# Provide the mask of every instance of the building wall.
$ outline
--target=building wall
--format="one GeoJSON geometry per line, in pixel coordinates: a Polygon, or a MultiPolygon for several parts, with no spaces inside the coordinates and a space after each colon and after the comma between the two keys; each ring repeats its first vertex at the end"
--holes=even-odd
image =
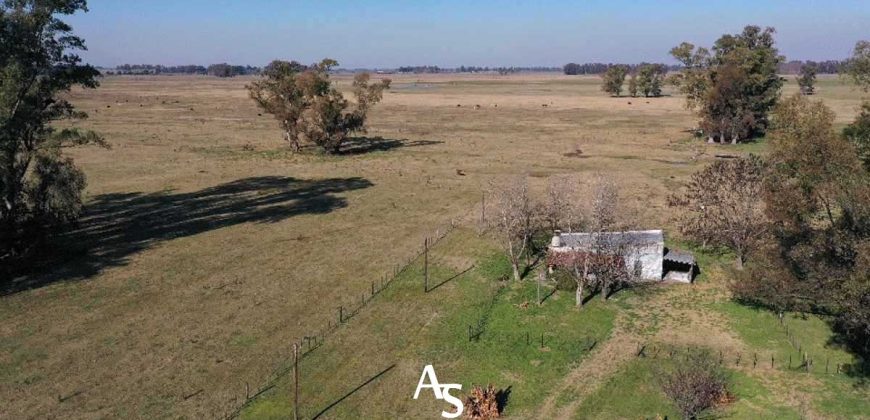
{"type": "MultiPolygon", "coordinates": [[[[626,267],[635,267],[639,264],[641,279],[649,281],[661,281],[663,277],[663,266],[664,246],[661,242],[638,247],[632,254],[625,256],[625,261],[626,267]]],[[[555,247],[551,246],[549,250],[557,252],[567,252],[573,249],[569,247],[555,247]]]]}
{"type": "Polygon", "coordinates": [[[635,267],[639,263],[641,271],[641,279],[645,280],[658,281],[662,280],[663,274],[663,256],[664,248],[663,244],[652,244],[638,248],[635,252],[630,255],[626,256],[626,266],[631,267],[635,267]]]}

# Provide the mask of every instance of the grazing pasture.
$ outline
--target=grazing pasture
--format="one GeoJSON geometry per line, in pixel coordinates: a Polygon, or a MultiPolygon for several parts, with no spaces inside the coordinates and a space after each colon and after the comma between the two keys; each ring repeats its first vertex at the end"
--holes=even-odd
{"type": "MultiPolygon", "coordinates": [[[[549,74],[491,75],[391,75],[393,87],[369,114],[369,131],[336,156],[290,153],[273,118],[259,112],[244,87],[252,78],[181,77],[106,77],[98,90],[72,92],[72,101],[91,118],[83,124],[103,134],[112,149],[83,148],[69,151],[88,176],[87,208],[75,235],[56,241],[57,258],[38,260],[28,272],[0,283],[0,418],[219,417],[238,408],[248,382],[252,393],[275,371],[286,367],[294,341],[337,320],[337,307],[357,303],[375,281],[420,250],[424,238],[450,219],[463,217],[463,225],[433,249],[433,277],[453,280],[426,294],[415,288],[418,264],[339,329],[335,337],[303,362],[305,418],[374,418],[383,413],[437,417],[444,403],[410,399],[425,360],[443,361],[443,382],[462,381],[512,387],[506,413],[523,419],[534,414],[575,419],[593,402],[596,419],[674,414],[652,383],[653,365],[630,355],[639,344],[702,345],[734,354],[756,352],[786,357],[788,341],[764,342],[755,328],[777,327],[767,316],[727,302],[725,255],[700,255],[703,272],[697,285],[625,292],[610,302],[597,302],[579,312],[570,307],[574,292],[558,292],[540,308],[520,308],[536,291],[528,284],[510,285],[497,301],[481,342],[464,343],[466,326],[478,320],[497,283],[496,245],[476,231],[482,192],[489,180],[527,173],[534,194],[541,194],[550,175],[570,174],[589,179],[598,172],[615,180],[638,228],[665,228],[669,241],[680,241],[664,198],[718,153],[764,153],[764,139],[736,146],[706,145],[690,135],[696,119],[667,88],[661,98],[606,97],[599,91],[600,78],[549,74]],[[598,340],[591,351],[530,348],[498,341],[496,332],[516,325],[578,343],[598,340]],[[636,405],[607,408],[620,391],[639,384],[643,392],[636,405]],[[624,413],[627,406],[656,412],[624,413]]],[[[867,416],[868,396],[852,379],[776,370],[772,374],[737,366],[739,399],[731,414],[750,419],[754,412],[822,418],[867,416]],[[814,387],[824,389],[814,400],[804,398],[814,387]]],[[[291,378],[283,375],[263,394],[241,410],[243,418],[291,416],[291,378]]],[[[861,95],[835,78],[820,77],[816,96],[833,108],[842,126],[854,118],[861,95]]],[[[823,322],[805,321],[813,350],[845,363],[851,356],[825,345],[829,332],[823,322]]],[[[794,80],[788,80],[784,96],[798,91],[794,80]]],[[[342,88],[349,89],[351,76],[338,75],[342,88]]]]}

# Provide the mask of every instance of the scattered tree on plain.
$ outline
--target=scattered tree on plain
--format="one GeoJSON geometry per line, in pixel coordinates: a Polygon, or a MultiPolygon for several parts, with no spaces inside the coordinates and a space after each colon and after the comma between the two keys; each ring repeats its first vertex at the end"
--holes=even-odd
{"type": "Polygon", "coordinates": [[[71,27],[59,19],[58,15],[71,15],[79,11],[87,11],[86,2],[81,0],[59,0],[48,2],[31,0],[0,3],[0,73],[2,77],[0,84],[0,175],[0,260],[22,255],[40,239],[78,218],[82,207],[81,194],[85,186],[85,175],[63,151],[65,147],[93,143],[105,145],[104,141],[93,132],[68,128],[57,131],[51,123],[64,120],[79,120],[88,117],[61,96],[75,86],[97,88],[98,71],[89,65],[83,65],[75,51],[85,49],[84,41],[73,33],[71,27]]]}
{"type": "Polygon", "coordinates": [[[765,218],[762,195],[765,166],[761,159],[754,155],[750,157],[716,161],[703,170],[692,175],[686,191],[671,195],[668,200],[669,206],[682,209],[682,216],[678,223],[682,233],[688,237],[705,245],[721,246],[732,250],[736,256],[735,263],[737,269],[741,270],[748,255],[755,250],[765,236],[768,222],[765,218]]]}
{"type": "Polygon", "coordinates": [[[684,70],[670,80],[687,96],[687,106],[697,111],[701,119],[701,126],[711,141],[735,143],[764,133],[769,125],[768,113],[776,104],[783,82],[777,74],[777,68],[783,60],[774,44],[774,28],[762,29],[756,26],[747,26],[740,35],[724,35],[715,42],[712,56],[709,50],[685,42],[671,50],[671,55],[683,64],[684,70]]]}
{"type": "Polygon", "coordinates": [[[667,72],[667,67],[662,64],[642,64],[637,71],[637,89],[646,97],[659,97],[662,93],[662,87],[664,83],[667,72]]]}
{"type": "Polygon", "coordinates": [[[801,93],[805,95],[811,95],[815,93],[815,84],[817,71],[817,67],[812,63],[809,63],[802,66],[800,72],[797,82],[801,93]]]}
{"type": "Polygon", "coordinates": [[[601,90],[613,96],[620,96],[626,76],[628,72],[628,67],[623,65],[611,65],[602,76],[602,83],[601,90]]]}
{"type": "Polygon", "coordinates": [[[382,99],[383,91],[389,89],[390,79],[385,79],[378,83],[370,83],[370,74],[361,72],[354,77],[353,90],[356,101],[352,106],[329,79],[328,71],[339,63],[330,59],[325,59],[316,65],[305,66],[296,62],[274,61],[263,70],[263,78],[248,85],[249,95],[264,111],[273,115],[279,122],[284,133],[284,139],[290,144],[293,151],[298,152],[304,144],[309,143],[317,146],[327,153],[338,153],[350,134],[357,132],[364,132],[367,114],[370,108],[382,99]]]}
{"type": "Polygon", "coordinates": [[[638,95],[638,81],[637,74],[636,72],[632,72],[629,78],[628,91],[630,96],[633,97],[637,97],[638,95]]]}

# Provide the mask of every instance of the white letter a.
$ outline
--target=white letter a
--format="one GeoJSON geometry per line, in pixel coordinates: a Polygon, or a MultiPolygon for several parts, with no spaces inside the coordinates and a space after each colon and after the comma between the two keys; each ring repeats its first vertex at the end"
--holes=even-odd
{"type": "Polygon", "coordinates": [[[426,388],[430,388],[432,389],[436,399],[443,400],[443,396],[441,391],[441,387],[437,379],[434,369],[432,365],[426,365],[424,369],[417,387],[414,395],[413,399],[418,399],[421,389],[426,388]],[[430,383],[427,385],[423,382],[428,375],[430,379],[430,383]]]}

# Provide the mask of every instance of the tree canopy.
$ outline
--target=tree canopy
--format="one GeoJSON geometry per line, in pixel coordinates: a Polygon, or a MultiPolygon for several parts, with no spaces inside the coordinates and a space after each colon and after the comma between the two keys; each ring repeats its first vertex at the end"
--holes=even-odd
{"type": "Polygon", "coordinates": [[[57,17],[87,10],[85,0],[8,0],[0,4],[0,113],[0,197],[0,260],[21,255],[47,233],[78,218],[82,205],[81,194],[85,185],[85,176],[69,157],[64,156],[62,147],[92,143],[106,144],[96,133],[69,128],[58,130],[51,125],[56,121],[82,119],[88,117],[60,96],[75,86],[97,88],[98,70],[83,64],[76,51],[85,49],[84,40],[73,34],[72,28],[57,17]]]}
{"type": "Polygon", "coordinates": [[[276,118],[284,132],[284,137],[294,151],[299,151],[303,144],[309,143],[317,146],[327,153],[338,153],[341,147],[351,133],[365,131],[365,123],[368,110],[382,98],[383,91],[389,88],[390,80],[385,79],[378,83],[371,84],[369,73],[358,73],[354,78],[352,89],[356,102],[352,105],[332,83],[329,77],[329,70],[339,64],[333,59],[324,59],[319,63],[307,66],[294,61],[273,61],[263,71],[262,78],[248,85],[249,95],[259,107],[276,118]]]}
{"type": "Polygon", "coordinates": [[[625,79],[628,73],[628,67],[623,65],[613,65],[608,68],[602,76],[602,83],[601,90],[613,96],[620,96],[625,79]]]}
{"type": "Polygon", "coordinates": [[[717,139],[721,142],[730,141],[734,143],[765,132],[769,124],[768,113],[776,105],[784,80],[776,74],[778,67],[783,60],[775,46],[773,28],[762,29],[756,26],[746,26],[742,33],[735,35],[725,34],[714,43],[712,51],[685,42],[671,50],[671,55],[684,65],[682,73],[670,80],[687,96],[687,107],[696,110],[701,118],[701,127],[712,141],[717,139]]]}

